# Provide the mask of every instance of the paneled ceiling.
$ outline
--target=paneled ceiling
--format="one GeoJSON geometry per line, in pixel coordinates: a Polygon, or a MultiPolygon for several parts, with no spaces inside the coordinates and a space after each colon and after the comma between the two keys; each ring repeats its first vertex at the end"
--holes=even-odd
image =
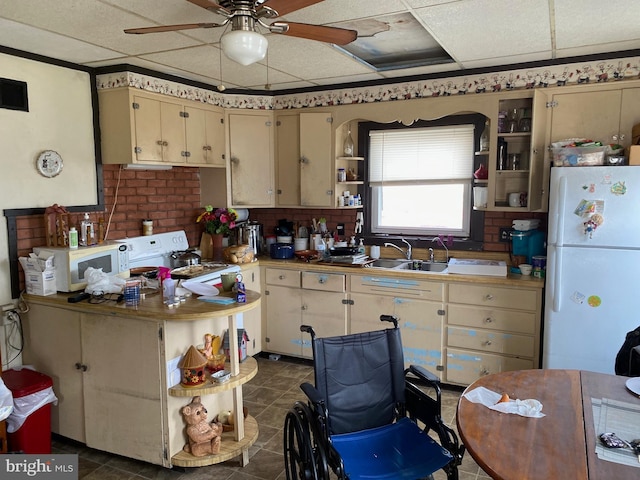
{"type": "MultiPolygon", "coordinates": [[[[269,42],[267,59],[247,67],[237,64],[220,54],[219,41],[226,27],[127,36],[122,31],[126,28],[201,22],[220,22],[221,17],[183,0],[0,0],[0,45],[91,67],[129,64],[215,86],[222,84],[229,88],[264,90],[266,84],[273,91],[318,87],[356,82],[372,82],[395,78],[435,74],[595,54],[640,49],[640,1],[620,0],[443,0],[325,0],[276,20],[346,27],[365,21],[388,20],[396,15],[408,14],[435,39],[453,61],[443,64],[377,71],[330,44],[264,32],[269,42]]],[[[402,49],[402,39],[413,37],[409,28],[406,32],[395,32],[394,42],[402,49]]]]}

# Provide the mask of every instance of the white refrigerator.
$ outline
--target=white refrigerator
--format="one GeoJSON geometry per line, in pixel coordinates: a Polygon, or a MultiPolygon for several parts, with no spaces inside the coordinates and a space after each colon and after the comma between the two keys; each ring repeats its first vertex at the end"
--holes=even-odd
{"type": "Polygon", "coordinates": [[[640,213],[640,167],[629,166],[599,167],[552,167],[551,172],[543,341],[543,368],[577,369],[614,374],[616,356],[625,339],[626,333],[640,325],[640,213]]]}

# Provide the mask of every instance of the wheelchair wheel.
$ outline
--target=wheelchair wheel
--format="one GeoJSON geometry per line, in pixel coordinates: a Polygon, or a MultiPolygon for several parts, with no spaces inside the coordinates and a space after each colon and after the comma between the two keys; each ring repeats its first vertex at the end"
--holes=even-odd
{"type": "Polygon", "coordinates": [[[296,403],[285,416],[284,435],[284,455],[286,476],[287,480],[328,480],[328,468],[323,448],[316,443],[311,420],[312,416],[308,407],[300,402],[296,403]]]}

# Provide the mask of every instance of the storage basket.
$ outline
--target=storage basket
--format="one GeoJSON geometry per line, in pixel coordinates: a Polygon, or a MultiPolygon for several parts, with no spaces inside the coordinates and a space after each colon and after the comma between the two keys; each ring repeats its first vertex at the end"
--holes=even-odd
{"type": "Polygon", "coordinates": [[[604,160],[607,147],[603,146],[604,147],[576,147],[552,148],[553,165],[557,167],[568,166],[589,166],[604,165],[604,160]]]}

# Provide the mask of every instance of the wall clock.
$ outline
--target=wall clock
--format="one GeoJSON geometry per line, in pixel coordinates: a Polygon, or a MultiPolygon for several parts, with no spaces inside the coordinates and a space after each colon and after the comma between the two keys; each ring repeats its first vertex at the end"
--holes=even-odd
{"type": "Polygon", "coordinates": [[[63,166],[63,161],[61,157],[57,152],[50,150],[46,150],[40,153],[36,161],[36,167],[39,173],[48,178],[56,177],[62,170],[63,166]]]}

